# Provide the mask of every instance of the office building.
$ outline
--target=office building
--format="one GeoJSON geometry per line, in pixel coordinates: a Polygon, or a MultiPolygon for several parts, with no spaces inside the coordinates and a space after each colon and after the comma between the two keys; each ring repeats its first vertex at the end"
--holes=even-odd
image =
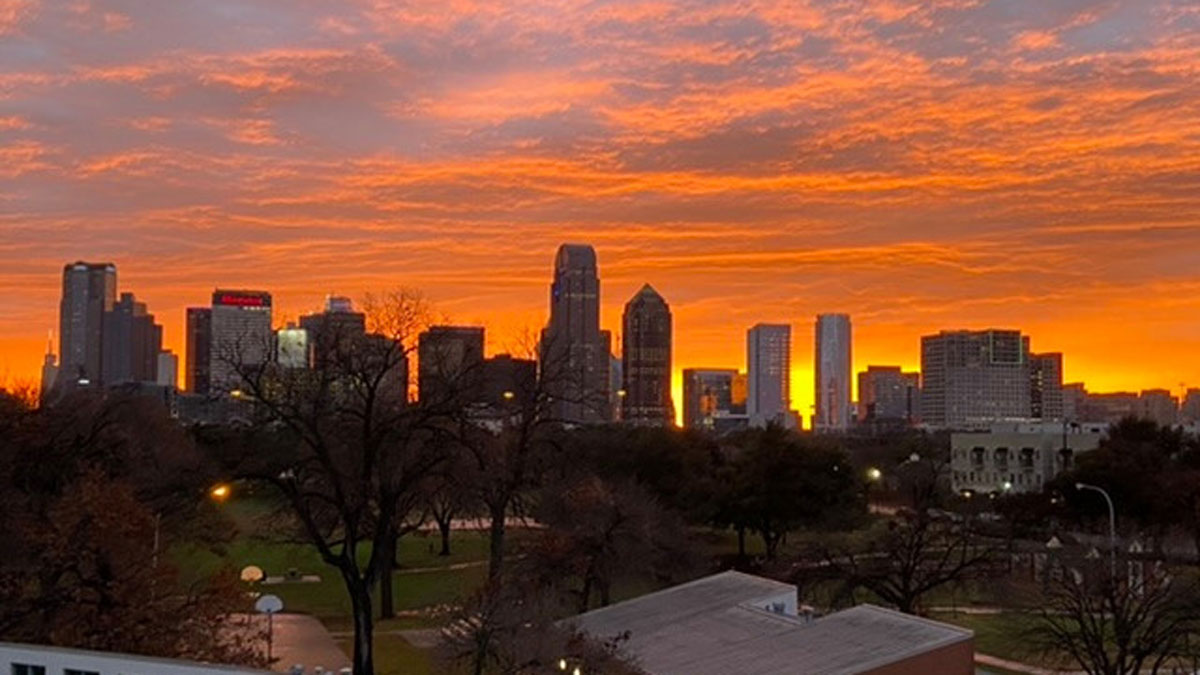
{"type": "Polygon", "coordinates": [[[788,427],[794,425],[794,417],[791,412],[790,385],[791,329],[789,325],[759,324],[748,330],[747,339],[748,383],[747,412],[751,426],[762,427],[774,422],[788,427]]]}
{"type": "Polygon", "coordinates": [[[465,326],[434,326],[418,336],[418,399],[426,405],[457,405],[478,402],[482,395],[485,333],[483,327],[465,326]]]}
{"type": "Polygon", "coordinates": [[[1196,388],[1189,388],[1186,392],[1181,407],[1180,414],[1181,422],[1185,424],[1193,424],[1200,423],[1200,389],[1196,388]]]}
{"type": "Polygon", "coordinates": [[[683,374],[683,422],[685,428],[713,431],[721,433],[746,427],[749,423],[746,412],[747,392],[747,376],[733,369],[684,369],[683,374]]]}
{"type": "Polygon", "coordinates": [[[62,295],[60,305],[60,328],[59,369],[61,380],[72,386],[98,385],[102,383],[104,313],[111,309],[116,300],[117,290],[117,273],[115,265],[108,263],[88,263],[80,261],[64,265],[62,295]]]}
{"type": "Polygon", "coordinates": [[[951,434],[951,482],[953,491],[977,493],[1040,492],[1045,484],[1063,472],[1072,469],[1079,454],[1097,449],[1106,432],[1108,425],[1101,423],[1064,425],[1056,422],[996,423],[985,431],[960,432],[951,434]]]}
{"type": "Polygon", "coordinates": [[[157,357],[157,384],[175,391],[178,387],[178,357],[170,351],[161,351],[157,357]]]}
{"type": "Polygon", "coordinates": [[[186,309],[186,352],[185,356],[186,392],[204,397],[210,393],[211,371],[211,363],[212,309],[205,307],[194,307],[186,309]]]}
{"type": "Polygon", "coordinates": [[[1063,378],[1063,357],[1061,353],[1029,354],[1030,370],[1030,402],[1032,418],[1049,421],[1066,419],[1063,378]]]}
{"type": "Polygon", "coordinates": [[[352,344],[366,335],[366,314],[355,311],[351,300],[343,296],[329,296],[326,300],[324,312],[301,316],[299,326],[306,331],[312,367],[320,369],[327,367],[329,360],[344,349],[347,344],[352,344]]]}
{"type": "Polygon", "coordinates": [[[595,423],[611,420],[613,407],[610,376],[611,336],[599,327],[600,287],[595,250],[590,246],[565,244],[558,249],[550,292],[550,318],[541,336],[540,353],[540,376],[546,379],[546,389],[555,400],[554,417],[566,423],[595,423]]]}
{"type": "Polygon", "coordinates": [[[1063,419],[1069,421],[1080,421],[1085,410],[1088,394],[1084,383],[1065,383],[1062,388],[1063,396],[1063,419]]]}
{"type": "Polygon", "coordinates": [[[40,388],[39,396],[41,401],[48,400],[49,395],[55,386],[59,371],[56,356],[53,351],[53,338],[51,337],[47,345],[47,351],[45,355],[41,371],[40,388]]]}
{"type": "Polygon", "coordinates": [[[286,327],[276,331],[276,363],[281,367],[287,369],[305,369],[309,367],[309,355],[308,334],[306,330],[298,327],[294,324],[289,323],[286,327]]]}
{"type": "Polygon", "coordinates": [[[909,425],[916,423],[919,419],[920,411],[920,374],[915,372],[903,372],[900,366],[868,366],[867,370],[858,374],[858,391],[859,395],[858,418],[861,423],[884,422],[894,422],[909,425]]]}
{"type": "Polygon", "coordinates": [[[1162,426],[1172,426],[1179,423],[1179,403],[1178,398],[1172,395],[1167,389],[1149,389],[1141,392],[1138,398],[1137,416],[1143,419],[1151,420],[1162,426]]]}
{"type": "Polygon", "coordinates": [[[1017,330],[992,330],[976,331],[946,331],[922,338],[922,369],[921,414],[922,422],[936,428],[969,428],[983,426],[995,421],[1029,419],[1031,415],[1028,340],[1017,330]]]}
{"type": "Polygon", "coordinates": [[[672,318],[668,303],[647,283],[626,305],[623,316],[622,368],[623,389],[621,419],[626,422],[639,425],[669,425],[674,423],[674,408],[671,397],[672,333],[672,318]]]}
{"type": "Polygon", "coordinates": [[[852,341],[850,317],[845,314],[822,314],[817,317],[815,331],[815,387],[814,392],[815,408],[814,429],[819,432],[840,432],[848,429],[852,419],[851,403],[852,341]]]}
{"type": "Polygon", "coordinates": [[[1078,421],[1114,424],[1127,417],[1140,417],[1141,407],[1138,394],[1133,392],[1111,392],[1109,393],[1087,393],[1083,408],[1078,421]]]}
{"type": "Polygon", "coordinates": [[[483,394],[481,402],[490,407],[497,408],[512,406],[522,409],[534,404],[537,393],[537,361],[530,359],[519,359],[507,354],[499,354],[483,361],[483,394]]]}
{"type": "Polygon", "coordinates": [[[730,570],[588,612],[561,622],[602,642],[624,635],[621,647],[647,675],[700,675],[812,673],[851,675],[970,675],[975,674],[973,633],[969,630],[865,603],[821,616],[799,605],[795,585],[730,570]]]}
{"type": "Polygon", "coordinates": [[[157,383],[158,354],[162,351],[162,327],[155,323],[153,315],[149,314],[144,303],[137,301],[132,293],[122,293],[119,300],[104,314],[103,329],[104,338],[103,342],[102,379],[106,386],[132,382],[157,383]]]}
{"type": "Polygon", "coordinates": [[[210,362],[210,388],[212,393],[228,393],[241,388],[246,377],[269,362],[274,353],[273,334],[271,322],[272,300],[270,293],[263,291],[217,289],[212,295],[210,362]]]}

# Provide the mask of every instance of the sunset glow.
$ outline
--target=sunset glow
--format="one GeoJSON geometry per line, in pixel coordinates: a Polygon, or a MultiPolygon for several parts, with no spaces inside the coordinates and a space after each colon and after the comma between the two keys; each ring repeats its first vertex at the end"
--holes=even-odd
{"type": "Polygon", "coordinates": [[[675,315],[675,368],[745,366],[745,330],[757,321],[793,323],[793,404],[807,416],[812,399],[812,323],[817,312],[849,312],[854,322],[854,363],[919,366],[919,335],[950,328],[1019,327],[1040,351],[1063,351],[1067,381],[1085,380],[1092,391],[1200,385],[1200,5],[1186,0],[591,1],[211,0],[0,0],[0,379],[34,381],[58,314],[62,264],[78,259],[116,263],[121,289],[135,292],[165,327],[165,347],[184,354],[184,307],[207,304],[214,288],[260,288],[273,293],[276,324],[320,308],[326,293],[355,296],[399,286],[420,288],[452,322],[487,325],[489,352],[506,351],[545,323],[554,251],[561,242],[590,242],[599,254],[604,327],[618,332],[622,305],[647,281],[667,299],[675,315]]]}

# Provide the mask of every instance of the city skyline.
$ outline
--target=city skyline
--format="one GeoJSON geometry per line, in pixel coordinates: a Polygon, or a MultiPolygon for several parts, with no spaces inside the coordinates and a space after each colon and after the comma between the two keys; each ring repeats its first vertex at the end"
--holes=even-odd
{"type": "MultiPolygon", "coordinates": [[[[816,412],[815,393],[811,379],[806,383],[797,381],[803,376],[814,374],[818,351],[815,346],[811,354],[812,366],[808,368],[796,364],[797,346],[793,338],[790,352],[792,368],[790,380],[792,407],[799,415],[804,426],[810,429],[812,425],[808,415],[816,412]],[[807,407],[802,403],[809,400],[807,407]]],[[[674,401],[683,401],[683,371],[690,369],[728,368],[737,371],[747,371],[749,364],[746,360],[747,356],[744,352],[741,363],[734,361],[685,364],[673,363],[671,395],[674,401]]],[[[1194,389],[1191,385],[1174,387],[1154,385],[1129,389],[1111,390],[1097,389],[1095,384],[1086,380],[1076,380],[1066,377],[1063,382],[1080,382],[1088,386],[1091,393],[1118,392],[1131,392],[1135,394],[1148,390],[1167,390],[1181,401],[1185,398],[1185,389],[1194,389]]],[[[851,368],[852,404],[857,405],[861,399],[859,375],[865,372],[869,367],[885,365],[882,361],[863,362],[854,357],[851,368]]],[[[486,355],[491,356],[509,353],[518,342],[514,341],[505,342],[495,339],[488,330],[488,337],[484,345],[486,355]]],[[[281,330],[296,324],[296,315],[285,313],[276,315],[271,320],[272,330],[281,330]]],[[[590,245],[563,244],[558,251],[580,251],[590,256],[588,264],[595,266],[596,253],[590,245]]],[[[327,311],[331,302],[349,306],[353,299],[329,293],[323,297],[323,306],[327,311]]],[[[615,332],[604,324],[604,302],[600,300],[601,321],[598,327],[601,333],[623,339],[622,332],[615,332]]],[[[175,342],[165,332],[161,337],[163,350],[167,353],[175,352],[175,342]]],[[[447,320],[441,322],[448,325],[489,327],[483,324],[464,323],[442,314],[447,320]]],[[[816,337],[822,317],[846,315],[817,314],[813,317],[816,321],[812,336],[816,337]]],[[[178,387],[182,389],[189,387],[185,370],[180,370],[178,387]]],[[[681,405],[676,404],[674,418],[677,424],[682,422],[683,412],[681,405]]],[[[1059,358],[1055,367],[1064,372],[1069,372],[1062,368],[1063,355],[1055,353],[1046,355],[1059,358]]],[[[41,369],[45,363],[44,359],[35,364],[40,376],[27,381],[35,382],[41,379],[41,369]]],[[[791,327],[794,334],[797,326],[804,326],[802,321],[780,322],[791,327]]],[[[983,330],[997,330],[991,327],[983,329],[943,328],[938,331],[983,330]]],[[[182,353],[187,353],[186,334],[180,341],[178,347],[182,353]]],[[[317,311],[313,306],[301,311],[301,325],[307,317],[303,315],[317,311]]],[[[186,307],[185,332],[192,310],[204,308],[186,307]]],[[[936,331],[931,330],[922,333],[918,340],[933,336],[936,331]]],[[[119,266],[107,262],[98,265],[102,268],[106,266],[111,270],[119,266]]],[[[82,262],[64,264],[64,269],[70,269],[82,262]]],[[[217,289],[212,292],[214,299],[224,291],[217,289]]],[[[911,369],[920,372],[920,359],[911,369]]],[[[613,352],[613,358],[620,362],[621,354],[613,352]]],[[[121,294],[127,294],[126,287],[121,285],[121,294]]],[[[644,283],[640,292],[644,292],[648,284],[644,283]]],[[[619,320],[616,327],[620,331],[622,326],[619,320]]],[[[560,259],[555,262],[556,267],[562,263],[560,259]]],[[[858,412],[854,416],[856,420],[862,412],[858,412]]],[[[603,273],[598,276],[603,282],[603,273]]],[[[901,368],[910,369],[906,364],[901,368]]],[[[171,323],[167,319],[161,323],[171,323]]],[[[50,343],[57,346],[56,340],[50,343]]],[[[553,282],[553,271],[550,276],[553,282]]],[[[1061,401],[1058,405],[1061,411],[1061,401]]]]}
{"type": "Polygon", "coordinates": [[[806,323],[821,310],[855,317],[855,371],[875,362],[916,367],[920,335],[944,328],[1021,328],[1045,350],[1066,353],[1066,377],[1105,391],[1200,384],[1200,244],[1195,66],[1200,47],[1200,13],[1182,0],[1040,3],[1018,10],[1000,2],[801,3],[783,11],[775,2],[618,5],[465,3],[438,13],[404,9],[403,3],[261,3],[231,22],[232,0],[159,6],[111,2],[53,3],[24,0],[0,19],[4,43],[0,208],[0,374],[35,380],[58,295],[55,273],[66,260],[116,260],[123,280],[162,320],[171,350],[182,355],[183,310],[217,286],[272,289],[282,318],[312,311],[330,291],[354,296],[400,284],[421,288],[455,321],[487,325],[497,345],[543,325],[547,252],[562,241],[587,240],[604,252],[603,325],[618,327],[622,301],[649,280],[671,302],[678,334],[675,369],[742,362],[739,334],[759,320],[797,325],[793,378],[797,407],[808,416],[812,375],[806,323]]]}

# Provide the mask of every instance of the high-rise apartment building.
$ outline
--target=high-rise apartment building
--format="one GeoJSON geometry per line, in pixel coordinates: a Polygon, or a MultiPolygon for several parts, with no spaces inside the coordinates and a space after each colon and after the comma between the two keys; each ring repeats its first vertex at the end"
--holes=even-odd
{"type": "Polygon", "coordinates": [[[815,411],[814,426],[816,431],[835,432],[848,430],[851,422],[852,335],[850,317],[845,314],[823,314],[817,316],[815,332],[815,411]]]}
{"type": "Polygon", "coordinates": [[[557,252],[550,296],[550,319],[541,336],[540,353],[541,377],[546,380],[546,389],[556,401],[554,413],[559,420],[571,423],[590,423],[606,421],[611,418],[610,374],[611,340],[599,327],[600,287],[595,250],[589,245],[563,244],[557,252]]]}
{"type": "Polygon", "coordinates": [[[1035,419],[1050,421],[1066,419],[1063,378],[1063,357],[1061,353],[1029,354],[1030,370],[1030,416],[1035,419]]]}
{"type": "Polygon", "coordinates": [[[104,314],[116,303],[117,287],[117,273],[115,265],[108,263],[88,263],[80,261],[64,265],[62,295],[60,305],[60,381],[73,386],[100,385],[103,381],[102,367],[104,355],[103,338],[104,314]]]}
{"type": "Polygon", "coordinates": [[[1108,393],[1087,393],[1083,408],[1078,420],[1073,421],[1114,424],[1127,417],[1139,417],[1141,411],[1139,397],[1136,392],[1110,392],[1108,393]]]}
{"type": "Polygon", "coordinates": [[[685,428],[718,431],[725,431],[745,425],[747,421],[746,409],[747,395],[746,389],[747,381],[746,375],[733,369],[684,369],[683,374],[683,422],[685,428]]]}
{"type": "Polygon", "coordinates": [[[922,369],[921,416],[924,423],[941,428],[970,428],[1001,420],[1029,419],[1031,414],[1031,396],[1028,342],[1018,330],[992,330],[976,331],[946,331],[922,338],[922,369]]]}
{"type": "Polygon", "coordinates": [[[433,405],[449,405],[476,402],[482,397],[485,332],[483,327],[467,326],[433,326],[418,337],[418,398],[423,403],[433,405]]]}
{"type": "Polygon", "coordinates": [[[212,295],[210,362],[210,388],[213,393],[227,393],[242,387],[244,375],[268,363],[274,354],[273,335],[271,322],[272,300],[270,293],[263,291],[217,289],[212,295]]]}
{"type": "Polygon", "coordinates": [[[864,423],[875,422],[901,422],[905,424],[912,424],[919,420],[920,412],[920,374],[915,372],[904,372],[900,366],[868,366],[867,370],[858,373],[859,421],[864,423]]]}
{"type": "Polygon", "coordinates": [[[107,385],[126,383],[157,383],[158,354],[162,351],[162,329],[154,320],[154,316],[148,313],[145,304],[137,301],[132,293],[122,293],[119,300],[104,314],[103,327],[104,338],[103,343],[102,380],[107,385]]]}
{"type": "Polygon", "coordinates": [[[186,391],[194,395],[206,396],[210,393],[211,373],[212,310],[208,307],[194,307],[186,309],[186,351],[185,355],[186,391]]]}
{"type": "Polygon", "coordinates": [[[672,318],[668,303],[647,283],[626,305],[623,316],[622,369],[624,395],[621,399],[622,409],[621,420],[635,424],[654,425],[671,425],[674,419],[674,409],[671,398],[672,318]]]}
{"type": "Polygon", "coordinates": [[[747,336],[748,386],[747,411],[751,425],[761,427],[773,422],[789,427],[793,422],[790,392],[791,327],[787,325],[769,324],[758,324],[749,330],[747,336]]]}

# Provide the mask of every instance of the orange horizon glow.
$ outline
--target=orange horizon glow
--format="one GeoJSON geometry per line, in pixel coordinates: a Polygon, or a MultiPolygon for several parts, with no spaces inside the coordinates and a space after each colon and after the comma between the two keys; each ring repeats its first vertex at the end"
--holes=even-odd
{"type": "Polygon", "coordinates": [[[649,281],[674,310],[676,406],[683,367],[745,367],[745,329],[761,321],[793,325],[792,405],[807,418],[812,408],[812,321],[826,311],[852,315],[855,372],[871,365],[919,366],[919,336],[945,329],[1016,328],[1031,336],[1035,352],[1064,352],[1065,378],[1097,391],[1200,387],[1200,33],[1200,8],[1185,0],[1074,0],[1042,4],[993,0],[889,0],[882,2],[631,0],[618,2],[449,0],[433,8],[408,0],[132,3],[113,1],[0,0],[0,382],[37,381],[48,331],[56,331],[62,264],[79,259],[117,263],[120,288],[149,304],[183,366],[184,307],[206,305],[215,286],[272,291],[277,325],[319,309],[326,294],[361,296],[401,286],[421,289],[448,321],[487,326],[489,353],[516,349],[545,324],[553,254],[562,242],[590,242],[599,252],[604,327],[619,333],[622,304],[649,281]]]}

